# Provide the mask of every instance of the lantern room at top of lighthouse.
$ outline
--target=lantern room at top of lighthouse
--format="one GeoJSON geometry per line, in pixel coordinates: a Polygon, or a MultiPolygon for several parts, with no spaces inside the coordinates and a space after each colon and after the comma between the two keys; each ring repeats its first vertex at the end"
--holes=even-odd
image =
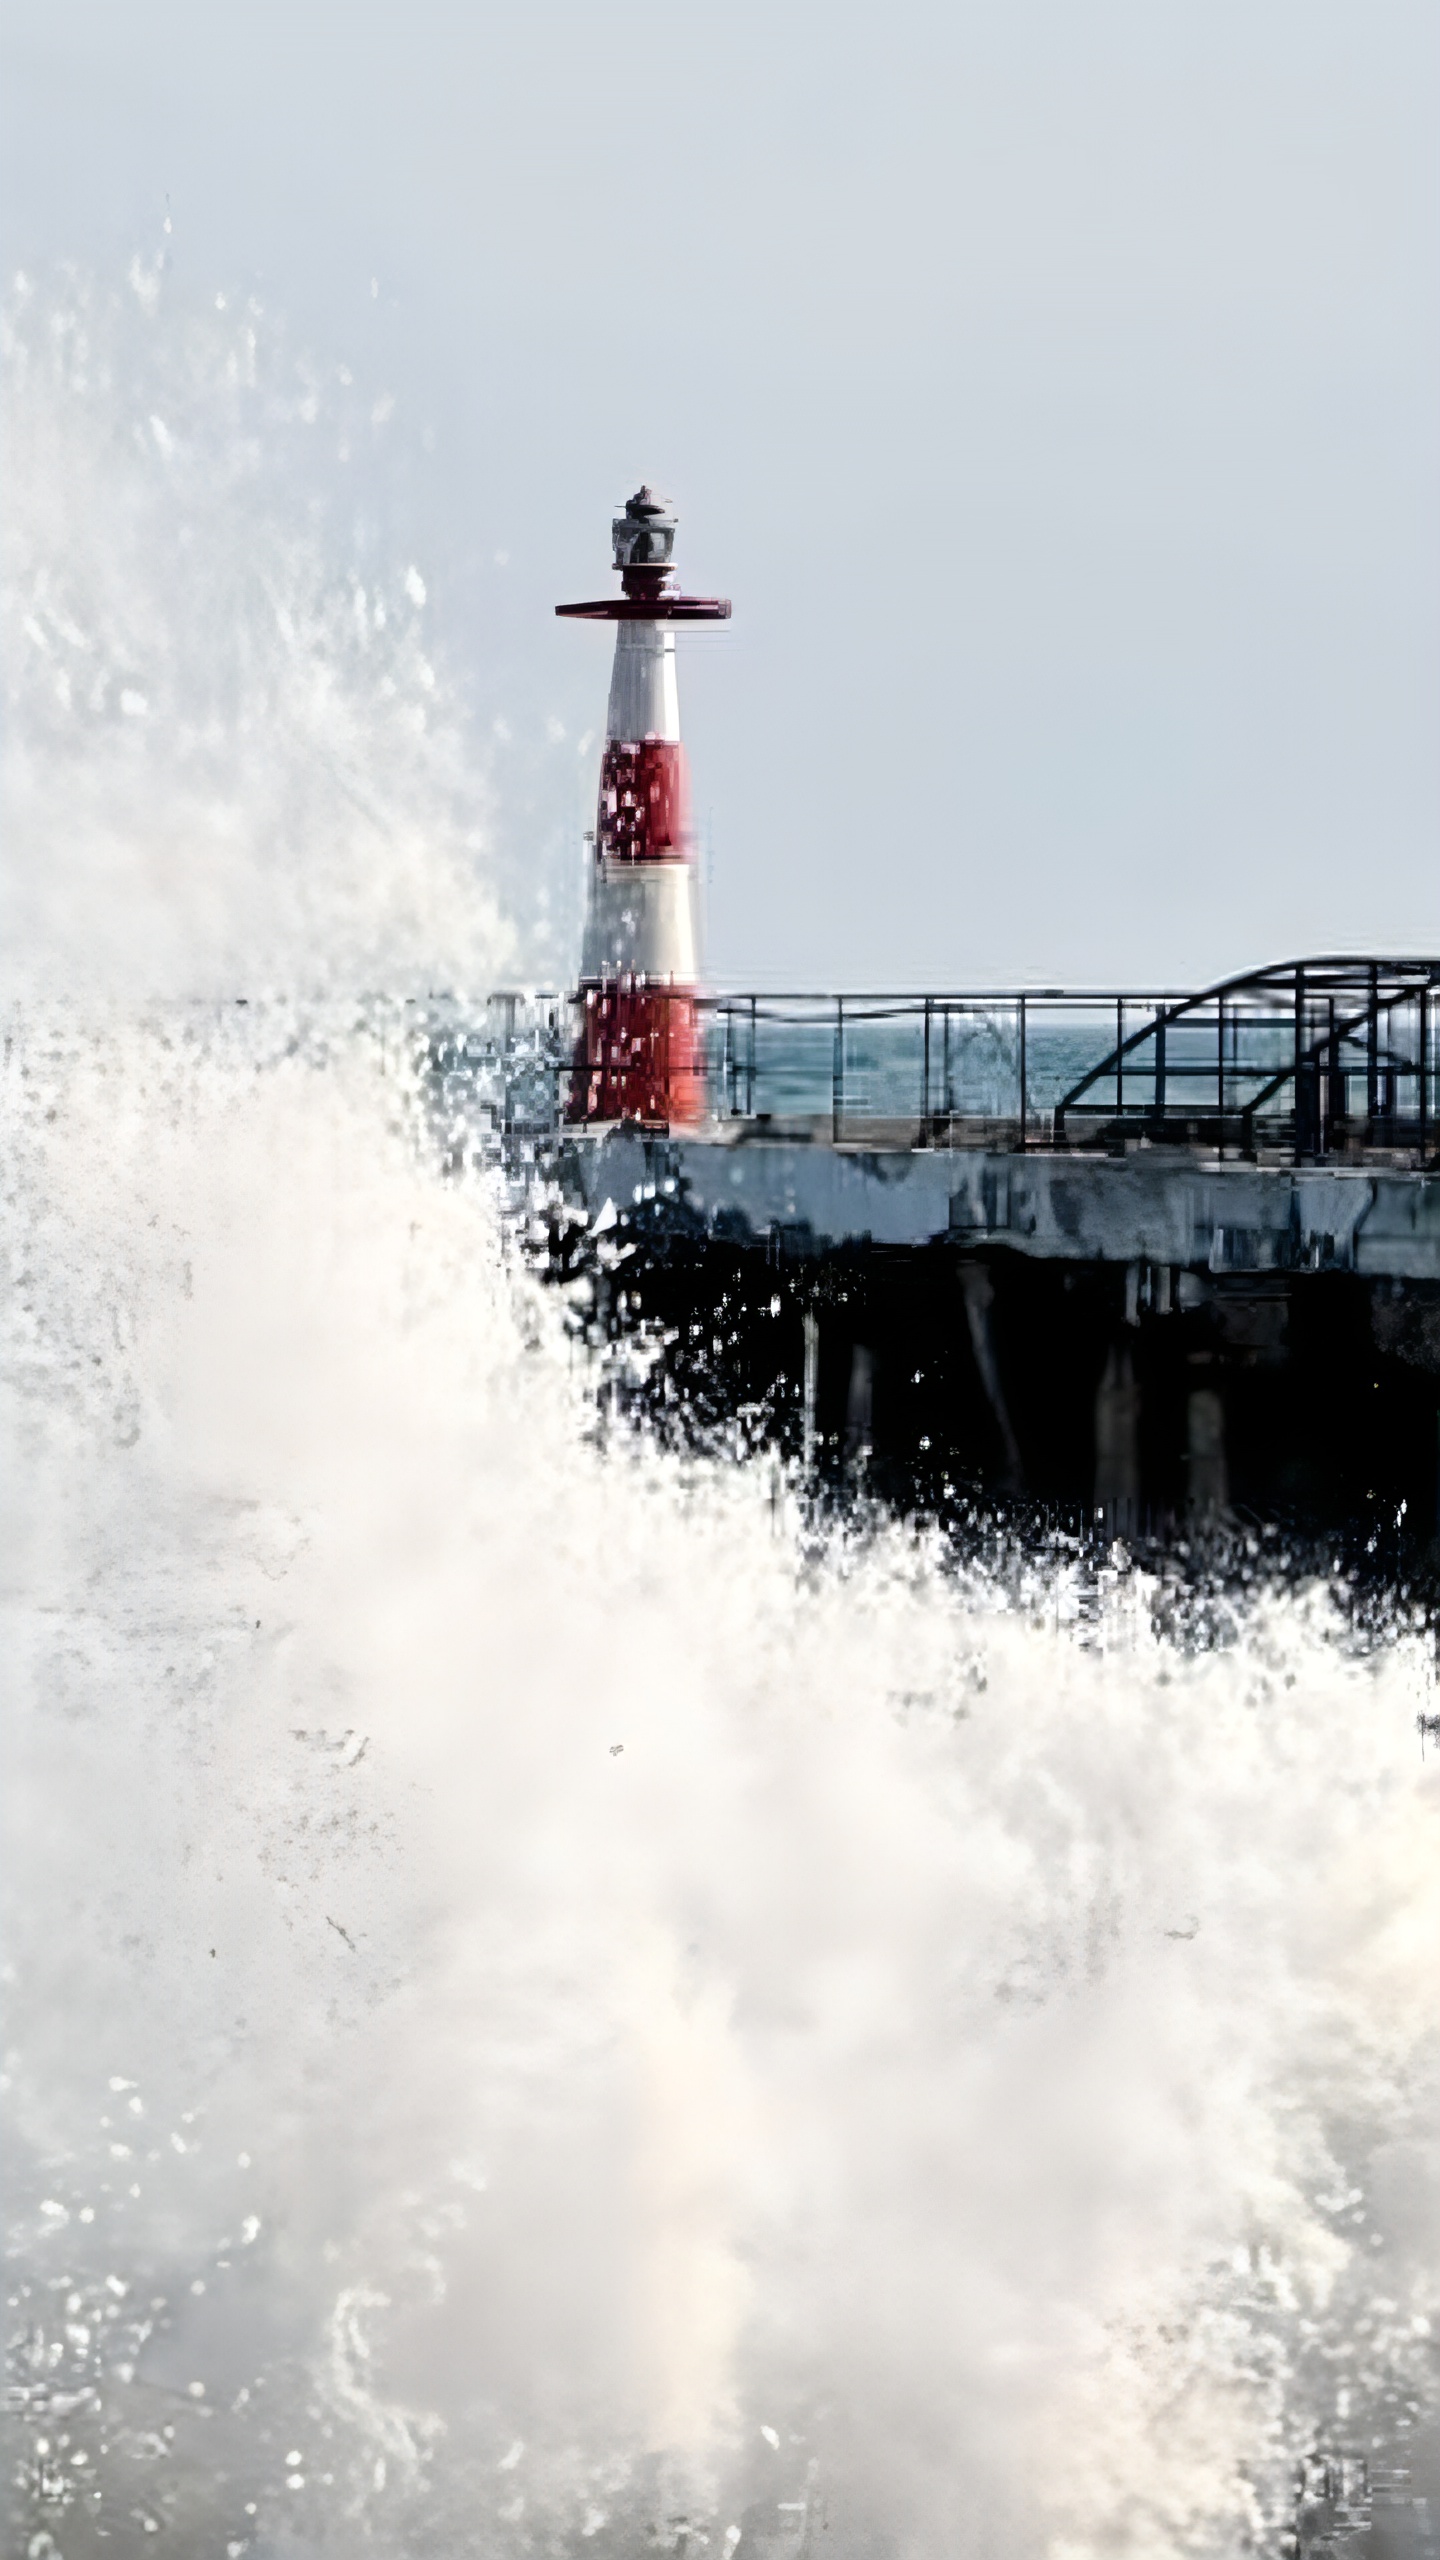
{"type": "Polygon", "coordinates": [[[614,565],[620,572],[670,570],[678,518],[645,483],[626,503],[624,512],[612,522],[614,565]]]}
{"type": "Polygon", "coordinates": [[[674,545],[678,519],[673,509],[646,484],[630,497],[612,523],[613,561],[621,575],[622,595],[556,606],[557,616],[624,623],[628,621],[682,623],[713,622],[730,618],[729,599],[683,595],[672,587],[674,545]]]}

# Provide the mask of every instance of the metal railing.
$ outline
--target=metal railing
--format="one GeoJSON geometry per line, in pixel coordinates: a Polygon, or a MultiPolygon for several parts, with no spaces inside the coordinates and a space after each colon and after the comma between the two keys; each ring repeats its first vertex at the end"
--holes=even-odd
{"type": "MultiPolygon", "coordinates": [[[[952,991],[923,995],[871,993],[734,995],[706,999],[711,1033],[711,1082],[717,1117],[801,1127],[836,1144],[859,1144],[885,1133],[911,1144],[1048,1144],[1057,1106],[1067,1089],[1102,1055],[1118,1018],[1116,997],[1054,990],[952,991]]],[[[1117,1002],[1156,1009],[1181,999],[1167,994],[1117,1002]]]]}
{"type": "MultiPolygon", "coordinates": [[[[1185,1146],[1223,1157],[1301,1162],[1379,1154],[1421,1166],[1440,1160],[1440,959],[1310,958],[1238,975],[1200,991],[954,991],[925,994],[728,993],[702,998],[710,1106],[716,1121],[845,1146],[1037,1148],[1120,1152],[1136,1144],[1185,1146]]],[[[457,1016],[434,1052],[450,1079],[483,1070],[496,1127],[540,1131],[564,1120],[574,1034],[573,1009],[563,996],[490,997],[481,1023],[457,1016]]]]}
{"type": "Polygon", "coordinates": [[[1052,989],[980,994],[723,996],[708,1000],[716,1047],[711,1073],[720,1117],[802,1123],[839,1145],[908,1132],[907,1144],[1124,1150],[1130,1143],[1178,1144],[1253,1160],[1280,1155],[1299,1161],[1372,1152],[1428,1163],[1440,1136],[1440,960],[1315,958],[1245,973],[1198,992],[1074,992],[1052,989]]]}

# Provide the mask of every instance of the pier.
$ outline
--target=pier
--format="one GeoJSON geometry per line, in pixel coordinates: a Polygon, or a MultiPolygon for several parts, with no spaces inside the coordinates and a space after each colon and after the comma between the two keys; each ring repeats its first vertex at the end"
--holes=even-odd
{"type": "Polygon", "coordinates": [[[591,1338],[610,1347],[623,1383],[626,1347],[644,1339],[654,1354],[618,1393],[672,1429],[722,1432],[729,1416],[823,1476],[862,1480],[903,1504],[939,1500],[946,1487],[1031,1506],[1106,1535],[1163,1537],[1225,1519],[1343,1532],[1428,1555],[1440,1523],[1440,961],[1364,958],[1293,961],[1195,992],[702,997],[707,1112],[694,1126],[566,1121],[572,1031],[565,1003],[496,999],[488,1026],[439,1040],[437,1074],[488,1058],[495,1141],[544,1215],[546,1268],[573,1287],[591,1338]]]}

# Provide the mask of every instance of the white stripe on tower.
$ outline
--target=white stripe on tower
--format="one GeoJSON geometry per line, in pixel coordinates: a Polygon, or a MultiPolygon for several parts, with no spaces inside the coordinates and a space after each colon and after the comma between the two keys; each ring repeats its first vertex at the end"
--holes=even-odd
{"type": "Polygon", "coordinates": [[[575,1056],[568,1116],[581,1121],[633,1119],[652,1126],[692,1123],[704,1117],[705,1097],[698,995],[698,939],[688,770],[680,730],[673,621],[724,619],[729,603],[668,592],[675,517],[644,487],[614,525],[616,566],[622,570],[624,598],[556,609],[564,614],[616,621],[617,628],[579,989],[583,1020],[575,1056]]]}

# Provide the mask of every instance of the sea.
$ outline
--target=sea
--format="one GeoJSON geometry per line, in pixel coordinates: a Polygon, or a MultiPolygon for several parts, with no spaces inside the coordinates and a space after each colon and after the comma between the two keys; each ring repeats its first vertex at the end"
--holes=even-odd
{"type": "Polygon", "coordinates": [[[120,275],[12,279],[6,297],[3,1459],[3,2066],[8,2372],[3,2548],[8,2560],[507,2560],[674,2552],[733,2560],[1167,2560],[1440,2550],[1440,1777],[1434,1632],[1404,1602],[1359,1614],[1324,1580],[1259,1580],[1188,1616],[1123,1556],[965,1554],[921,1521],[814,1512],[774,1461],[684,1451],[598,1424],[594,1370],[572,1308],[526,1257],[500,1169],[437,1147],[413,1025],[434,985],[485,991],[552,970],[523,867],[505,858],[483,728],[431,633],[426,568],[354,524],[344,474],[379,405],[251,302],[178,296],[160,260],[120,275]]]}

